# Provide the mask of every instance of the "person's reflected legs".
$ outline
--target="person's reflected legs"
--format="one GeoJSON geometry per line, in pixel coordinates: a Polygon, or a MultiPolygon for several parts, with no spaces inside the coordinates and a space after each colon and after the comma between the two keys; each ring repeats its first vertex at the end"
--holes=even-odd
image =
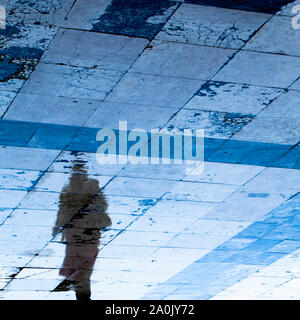
{"type": "Polygon", "coordinates": [[[101,230],[111,225],[111,221],[106,213],[107,203],[99,187],[99,182],[95,179],[88,178],[87,171],[83,163],[76,162],[73,166],[73,172],[70,178],[68,185],[64,186],[60,196],[59,211],[58,211],[56,224],[52,231],[55,237],[61,230],[62,240],[66,245],[65,257],[61,268],[59,274],[66,278],[52,291],[66,291],[71,289],[75,290],[77,300],[89,300],[91,296],[91,292],[90,279],[99,250],[99,242],[101,235],[101,230]]]}

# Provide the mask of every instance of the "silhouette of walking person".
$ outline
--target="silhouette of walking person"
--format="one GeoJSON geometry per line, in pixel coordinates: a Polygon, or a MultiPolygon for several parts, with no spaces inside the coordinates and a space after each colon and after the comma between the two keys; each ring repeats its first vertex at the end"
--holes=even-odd
{"type": "Polygon", "coordinates": [[[107,207],[107,203],[101,191],[97,180],[89,178],[84,163],[78,161],[73,164],[72,170],[72,174],[67,185],[63,187],[60,197],[59,208],[56,223],[53,229],[53,237],[61,232],[62,236],[62,241],[66,244],[65,257],[59,273],[66,278],[52,291],[66,291],[71,289],[75,290],[77,300],[90,300],[91,294],[91,290],[90,279],[99,250],[99,245],[101,234],[101,230],[111,225],[111,221],[109,217],[106,213],[107,207]]]}

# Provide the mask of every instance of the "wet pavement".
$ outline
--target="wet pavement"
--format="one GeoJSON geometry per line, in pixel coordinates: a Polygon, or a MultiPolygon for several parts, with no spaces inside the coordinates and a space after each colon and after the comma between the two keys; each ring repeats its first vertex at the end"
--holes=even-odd
{"type": "Polygon", "coordinates": [[[77,299],[300,299],[300,116],[299,109],[300,87],[300,30],[292,27],[293,9],[300,1],[251,1],[87,0],[23,1],[0,0],[0,5],[6,8],[6,26],[0,33],[0,299],[39,299],[54,300],[77,299]],[[114,129],[119,135],[119,121],[127,121],[128,130],[139,128],[147,131],[157,128],[167,130],[204,129],[204,171],[196,175],[190,174],[185,164],[135,164],[128,162],[104,165],[97,161],[96,153],[100,143],[95,139],[100,128],[114,129]]]}

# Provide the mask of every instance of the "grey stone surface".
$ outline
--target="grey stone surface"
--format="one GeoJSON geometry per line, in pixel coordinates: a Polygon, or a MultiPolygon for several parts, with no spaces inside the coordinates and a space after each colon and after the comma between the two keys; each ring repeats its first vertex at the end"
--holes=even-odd
{"type": "Polygon", "coordinates": [[[176,43],[153,41],[135,63],[131,69],[131,71],[140,73],[149,74],[197,79],[204,80],[208,80],[228,61],[230,56],[236,51],[232,50],[227,50],[216,48],[176,43]]]}
{"type": "Polygon", "coordinates": [[[194,130],[199,129],[204,129],[205,136],[209,137],[228,138],[240,131],[243,127],[252,120],[252,116],[245,116],[238,114],[232,114],[221,112],[206,111],[192,110],[183,109],[174,117],[166,124],[166,128],[171,129],[190,129],[194,130]]]}
{"type": "Polygon", "coordinates": [[[136,104],[126,104],[117,102],[113,102],[105,101],[100,104],[95,112],[90,116],[88,120],[84,125],[88,127],[101,128],[108,128],[119,129],[119,121],[127,121],[127,125],[128,129],[133,129],[138,128],[148,130],[161,127],[168,121],[175,111],[175,109],[163,107],[149,106],[142,105],[136,104]]]}
{"type": "Polygon", "coordinates": [[[176,41],[186,43],[192,43],[204,45],[240,49],[256,30],[272,16],[259,13],[252,13],[236,10],[231,10],[220,8],[201,6],[189,4],[183,4],[168,21],[156,38],[161,40],[176,41]]]}
{"type": "Polygon", "coordinates": [[[92,113],[97,109],[99,102],[94,100],[70,98],[66,97],[47,96],[32,94],[19,94],[6,114],[4,118],[11,120],[16,120],[37,122],[58,124],[73,125],[79,126],[84,124],[92,113]]]}
{"type": "Polygon", "coordinates": [[[244,48],[246,50],[266,52],[298,56],[300,55],[299,30],[293,30],[291,23],[291,18],[283,16],[274,16],[271,20],[266,23],[247,43],[244,48]]]}
{"type": "Polygon", "coordinates": [[[22,93],[33,94],[37,94],[45,96],[68,97],[100,100],[104,99],[109,92],[116,84],[122,76],[121,72],[108,70],[81,68],[51,64],[41,64],[36,69],[28,81],[23,88],[22,93]]]}
{"type": "Polygon", "coordinates": [[[300,60],[296,57],[253,52],[240,51],[212,80],[233,82],[237,83],[273,87],[282,88],[286,88],[294,82],[299,77],[300,71],[300,60]]]}
{"type": "Polygon", "coordinates": [[[266,117],[268,116],[257,116],[251,123],[246,126],[238,133],[233,136],[233,140],[239,140],[256,141],[272,143],[294,145],[300,142],[300,118],[266,117]]]}
{"type": "Polygon", "coordinates": [[[90,68],[95,67],[103,69],[114,70],[123,72],[127,71],[148,43],[148,41],[144,39],[133,38],[122,36],[97,33],[77,30],[61,29],[58,32],[40,61],[47,63],[60,63],[73,66],[84,67],[90,68]]]}
{"type": "Polygon", "coordinates": [[[254,115],[258,113],[267,106],[279,95],[284,91],[281,89],[271,88],[238,84],[231,83],[217,82],[210,81],[204,84],[194,97],[183,107],[186,109],[195,109],[213,111],[238,113],[243,114],[252,114],[254,115]]]}
{"type": "Polygon", "coordinates": [[[107,100],[121,103],[141,104],[151,106],[163,106],[173,108],[177,107],[178,108],[182,107],[198,90],[203,82],[199,80],[178,78],[149,75],[145,75],[136,73],[127,73],[109,95],[108,94],[107,100]]]}
{"type": "Polygon", "coordinates": [[[274,101],[260,113],[260,116],[268,117],[289,118],[295,118],[300,117],[299,106],[300,92],[296,91],[288,91],[287,93],[283,94],[274,101]]]}

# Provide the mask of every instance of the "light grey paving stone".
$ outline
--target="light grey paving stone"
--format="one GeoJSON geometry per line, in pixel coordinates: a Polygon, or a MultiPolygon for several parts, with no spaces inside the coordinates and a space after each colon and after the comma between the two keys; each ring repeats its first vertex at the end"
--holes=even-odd
{"type": "MultiPolygon", "coordinates": [[[[57,192],[61,192],[64,186],[68,185],[71,177],[71,174],[63,173],[48,172],[44,174],[35,187],[35,190],[42,191],[57,192]]],[[[93,176],[89,175],[89,178],[97,180],[99,183],[99,187],[101,188],[113,177],[109,176],[93,176]]]]}
{"type": "Polygon", "coordinates": [[[0,188],[3,189],[10,189],[25,190],[33,186],[33,185],[39,178],[41,174],[42,173],[38,171],[9,169],[0,169],[0,188]]]}
{"type": "Polygon", "coordinates": [[[213,202],[220,202],[224,201],[227,197],[239,188],[239,186],[231,185],[220,184],[208,183],[202,183],[182,181],[177,183],[173,187],[170,191],[166,193],[163,199],[178,200],[204,201],[213,202]]]}
{"type": "Polygon", "coordinates": [[[288,91],[287,93],[283,94],[274,101],[260,113],[260,116],[269,117],[287,118],[300,117],[299,100],[300,102],[300,92],[296,91],[288,91]]]}
{"type": "Polygon", "coordinates": [[[145,215],[158,216],[162,216],[169,217],[167,216],[178,217],[201,217],[215,207],[218,203],[203,202],[193,201],[183,201],[169,200],[161,199],[156,205],[151,207],[147,211],[145,215]]]}
{"type": "Polygon", "coordinates": [[[246,50],[266,52],[299,56],[300,56],[300,51],[299,34],[298,30],[294,30],[291,25],[291,18],[282,16],[274,16],[271,20],[266,23],[247,43],[244,48],[246,50]]]}
{"type": "Polygon", "coordinates": [[[186,165],[182,164],[134,164],[128,163],[118,174],[118,176],[131,177],[136,177],[145,178],[149,177],[157,179],[162,179],[179,180],[183,178],[186,174],[186,169],[187,169],[186,165]]]}
{"type": "Polygon", "coordinates": [[[253,85],[265,86],[281,88],[286,88],[292,84],[299,76],[300,72],[300,59],[297,57],[287,56],[271,54],[254,52],[241,51],[220,71],[216,75],[212,80],[228,82],[232,82],[253,85]]]}
{"type": "Polygon", "coordinates": [[[210,137],[226,138],[230,137],[239,131],[252,120],[252,117],[248,115],[230,114],[222,112],[206,111],[194,110],[186,109],[182,109],[171,120],[167,123],[165,127],[169,129],[190,129],[194,130],[199,129],[204,129],[205,136],[210,137]]]}
{"type": "Polygon", "coordinates": [[[155,232],[170,232],[177,233],[182,232],[186,228],[188,228],[191,224],[195,222],[196,218],[176,217],[162,217],[158,216],[154,217],[148,214],[147,216],[140,217],[129,226],[126,230],[130,231],[155,232]]]}
{"type": "Polygon", "coordinates": [[[43,56],[41,61],[47,63],[60,63],[74,66],[91,68],[95,67],[103,69],[114,70],[123,72],[127,71],[148,43],[146,39],[132,38],[123,36],[81,31],[79,30],[68,30],[60,29],[43,56]]]}
{"type": "Polygon", "coordinates": [[[261,218],[273,209],[277,207],[282,203],[288,200],[291,196],[295,194],[295,190],[280,190],[270,189],[267,187],[260,186],[258,187],[243,187],[239,189],[231,195],[222,203],[216,206],[202,217],[204,219],[233,220],[246,221],[255,221],[261,218]]]}
{"type": "Polygon", "coordinates": [[[35,170],[42,171],[46,170],[57,157],[61,151],[57,150],[52,150],[38,149],[18,147],[6,146],[0,146],[0,168],[14,169],[35,170]]]}
{"type": "Polygon", "coordinates": [[[102,14],[104,14],[107,7],[111,2],[111,0],[90,0],[88,6],[85,0],[78,0],[75,4],[70,12],[62,23],[62,26],[69,28],[82,29],[87,30],[91,30],[93,27],[93,25],[102,14]]]}
{"type": "Polygon", "coordinates": [[[15,92],[4,91],[0,91],[0,116],[4,116],[3,115],[10,105],[14,98],[15,98],[16,94],[15,92]]]}
{"type": "Polygon", "coordinates": [[[231,50],[193,45],[158,41],[152,41],[150,46],[148,47],[134,64],[131,70],[133,72],[156,75],[189,78],[204,80],[210,79],[230,57],[235,51],[231,50]]]}
{"type": "Polygon", "coordinates": [[[233,140],[253,141],[270,143],[283,144],[294,145],[298,143],[300,139],[300,117],[291,118],[273,117],[258,116],[240,131],[233,136],[233,140]]]}
{"type": "Polygon", "coordinates": [[[259,173],[265,169],[265,167],[259,166],[242,165],[238,164],[233,164],[213,162],[209,162],[205,161],[204,165],[204,169],[202,173],[198,175],[187,175],[182,179],[185,181],[193,181],[215,183],[219,183],[237,185],[242,185],[244,184],[254,177],[259,173]]]}
{"type": "Polygon", "coordinates": [[[125,230],[116,238],[112,241],[112,244],[117,245],[132,245],[147,246],[160,247],[164,245],[173,238],[176,234],[174,233],[152,232],[127,231],[125,230]]]}
{"type": "Polygon", "coordinates": [[[283,89],[270,88],[230,83],[209,81],[203,85],[197,93],[184,107],[184,109],[193,109],[213,111],[238,113],[243,114],[252,114],[254,115],[258,113],[265,107],[271,103],[275,98],[283,92],[283,89]]]}
{"type": "Polygon", "coordinates": [[[127,215],[129,214],[140,215],[142,214],[150,208],[156,203],[156,200],[148,197],[139,197],[141,198],[136,197],[118,196],[106,195],[106,193],[105,192],[105,196],[109,205],[108,204],[107,214],[123,214],[127,215]]]}
{"type": "Polygon", "coordinates": [[[73,173],[72,168],[75,161],[81,161],[85,164],[85,168],[88,174],[97,175],[114,175],[122,169],[125,165],[117,164],[115,165],[111,164],[111,165],[107,164],[103,165],[98,163],[96,157],[96,153],[73,152],[71,151],[63,151],[60,155],[52,164],[48,170],[50,172],[58,172],[73,173]]]}
{"type": "Polygon", "coordinates": [[[30,0],[24,1],[4,0],[0,2],[6,7],[7,15],[7,19],[8,23],[40,24],[45,25],[56,25],[63,20],[71,7],[74,1],[72,0],[54,0],[50,1],[44,0],[38,1],[30,0]]]}
{"type": "Polygon", "coordinates": [[[182,4],[179,8],[166,24],[156,38],[161,40],[176,41],[186,43],[192,43],[204,45],[240,49],[245,43],[257,29],[271,17],[271,15],[235,10],[231,10],[220,8],[203,6],[188,4],[182,4]]]}
{"type": "Polygon", "coordinates": [[[46,242],[51,240],[52,236],[52,227],[36,226],[11,225],[7,224],[2,224],[1,229],[0,240],[13,241],[13,240],[20,241],[24,241],[28,243],[35,242],[46,243],[46,242]]]}
{"type": "Polygon", "coordinates": [[[173,239],[168,242],[166,246],[169,247],[187,248],[202,249],[208,249],[212,250],[216,248],[216,247],[220,245],[228,239],[228,235],[200,235],[196,234],[180,233],[173,239]]]}
{"type": "Polygon", "coordinates": [[[39,94],[45,96],[56,96],[91,99],[102,100],[115,85],[122,75],[120,72],[116,71],[97,69],[78,68],[67,66],[40,63],[22,89],[22,93],[35,94],[39,94]]]}
{"type": "Polygon", "coordinates": [[[48,210],[53,210],[57,211],[59,208],[59,198],[60,194],[58,193],[49,192],[31,191],[33,192],[29,192],[20,204],[18,208],[23,209],[29,209],[48,210]]]}
{"type": "Polygon", "coordinates": [[[117,177],[109,183],[104,189],[104,193],[107,195],[134,196],[132,197],[145,197],[158,198],[171,189],[175,181],[165,180],[159,180],[139,178],[117,177]]]}
{"type": "Polygon", "coordinates": [[[97,109],[99,102],[95,100],[76,98],[49,96],[28,93],[28,94],[19,93],[11,106],[5,115],[4,118],[8,120],[13,120],[37,122],[46,123],[82,126],[93,112],[97,109]]]}
{"type": "Polygon", "coordinates": [[[5,224],[7,225],[34,226],[46,226],[53,227],[55,224],[57,218],[57,214],[55,211],[39,210],[32,210],[16,209],[10,217],[6,220],[5,224]]]}
{"type": "Polygon", "coordinates": [[[119,121],[127,121],[127,128],[131,130],[137,128],[147,130],[149,130],[157,128],[161,128],[171,117],[177,110],[179,108],[171,108],[151,106],[147,105],[135,104],[131,104],[115,102],[103,101],[99,106],[95,112],[90,116],[88,120],[85,124],[86,127],[119,129],[119,121]]]}
{"type": "Polygon", "coordinates": [[[128,72],[121,80],[118,84],[108,96],[106,100],[122,103],[128,103],[152,106],[163,106],[173,108],[180,108],[194,95],[204,82],[198,80],[168,77],[163,77],[151,75],[146,75],[128,72]]]}
{"type": "Polygon", "coordinates": [[[192,233],[201,235],[212,235],[210,236],[219,235],[224,235],[231,236],[240,232],[247,227],[250,223],[251,222],[233,221],[229,221],[231,220],[226,221],[222,221],[214,219],[198,219],[198,220],[194,222],[184,229],[183,233],[192,233]]]}
{"type": "Polygon", "coordinates": [[[296,0],[292,2],[283,7],[282,8],[282,9],[275,14],[280,15],[290,16],[291,17],[296,15],[292,12],[293,7],[299,5],[300,5],[300,0],[296,0]]]}
{"type": "Polygon", "coordinates": [[[59,279],[54,280],[46,279],[37,280],[37,279],[32,280],[30,279],[13,279],[15,280],[11,281],[5,289],[7,291],[22,291],[25,296],[28,290],[29,291],[33,291],[37,290],[42,291],[46,291],[48,292],[53,290],[59,284],[61,280],[59,279]]]}
{"type": "Polygon", "coordinates": [[[281,168],[268,168],[263,171],[253,179],[244,186],[247,187],[258,187],[262,185],[267,188],[279,190],[279,189],[300,190],[300,170],[281,168]]]}
{"type": "Polygon", "coordinates": [[[290,88],[291,89],[300,91],[300,78],[298,79],[296,79],[298,80],[294,82],[290,88]]]}
{"type": "MultiPolygon", "coordinates": [[[[16,190],[2,190],[4,189],[0,190],[0,207],[5,208],[15,208],[21,201],[26,195],[26,191],[16,190]]],[[[2,226],[1,229],[2,231],[2,226]]]]}

